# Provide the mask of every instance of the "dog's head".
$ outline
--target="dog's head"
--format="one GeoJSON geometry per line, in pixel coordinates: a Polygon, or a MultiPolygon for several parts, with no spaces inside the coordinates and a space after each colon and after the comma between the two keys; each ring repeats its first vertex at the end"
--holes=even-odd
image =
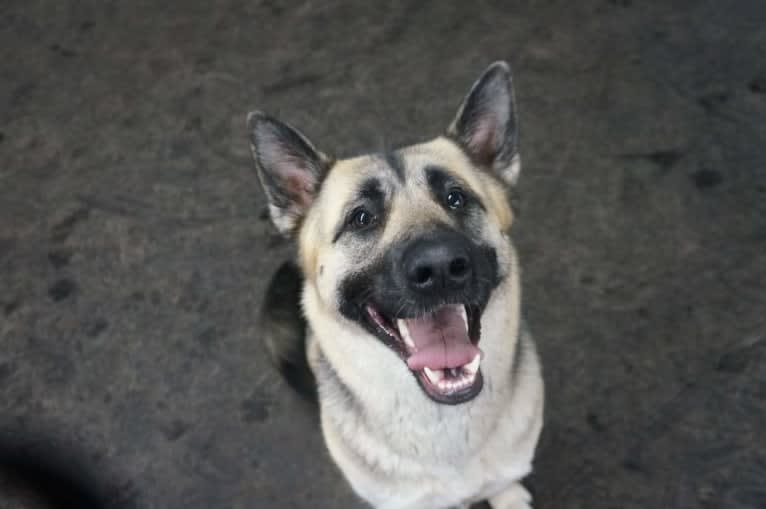
{"type": "Polygon", "coordinates": [[[262,113],[253,111],[247,119],[257,172],[268,199],[271,218],[280,231],[299,240],[300,261],[308,290],[331,319],[359,329],[359,342],[382,342],[406,364],[430,399],[450,405],[470,400],[480,392],[483,384],[480,347],[482,315],[492,295],[508,273],[511,254],[507,236],[513,218],[507,196],[520,171],[517,128],[509,65],[499,62],[490,66],[472,87],[446,133],[428,142],[339,161],[319,151],[299,131],[262,113]]]}

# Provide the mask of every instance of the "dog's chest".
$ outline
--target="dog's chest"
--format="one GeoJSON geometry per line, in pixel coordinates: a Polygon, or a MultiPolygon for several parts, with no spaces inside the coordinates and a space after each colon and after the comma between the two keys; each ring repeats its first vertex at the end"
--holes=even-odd
{"type": "MultiPolygon", "coordinates": [[[[365,418],[348,407],[332,405],[323,407],[323,431],[330,452],[358,494],[380,508],[400,509],[413,508],[421,509],[453,507],[485,498],[526,473],[529,469],[529,457],[515,455],[511,435],[504,424],[494,419],[445,419],[439,422],[414,423],[409,415],[411,426],[402,426],[402,416],[394,415],[386,422],[365,418]]],[[[404,413],[411,409],[402,408],[404,413]]]]}
{"type": "Polygon", "coordinates": [[[529,471],[529,458],[522,456],[517,456],[501,442],[490,440],[485,449],[475,457],[451,462],[435,462],[399,455],[378,442],[372,450],[358,451],[355,447],[371,445],[363,435],[357,435],[357,442],[349,442],[347,437],[337,437],[336,430],[325,427],[325,436],[331,453],[340,466],[356,492],[375,507],[382,509],[443,509],[449,507],[461,507],[492,496],[529,471]]]}

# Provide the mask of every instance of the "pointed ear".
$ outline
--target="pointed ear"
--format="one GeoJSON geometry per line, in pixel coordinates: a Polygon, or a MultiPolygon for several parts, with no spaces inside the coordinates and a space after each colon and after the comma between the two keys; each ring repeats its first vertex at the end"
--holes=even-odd
{"type": "Polygon", "coordinates": [[[462,146],[476,162],[493,170],[497,176],[510,185],[516,182],[520,169],[520,158],[518,152],[518,131],[510,66],[505,62],[500,61],[491,64],[474,84],[462,103],[454,120],[448,129],[447,134],[462,146]]]}
{"type": "Polygon", "coordinates": [[[251,149],[258,177],[267,197],[272,221],[280,232],[288,236],[294,233],[313,202],[321,181],[330,165],[330,159],[315,148],[307,138],[294,128],[259,111],[254,111],[248,114],[247,120],[251,149]]]}

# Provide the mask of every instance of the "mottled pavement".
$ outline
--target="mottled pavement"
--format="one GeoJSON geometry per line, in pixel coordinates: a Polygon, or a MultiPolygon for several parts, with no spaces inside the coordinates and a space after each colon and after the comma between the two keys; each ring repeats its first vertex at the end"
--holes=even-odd
{"type": "MultiPolygon", "coordinates": [[[[6,439],[21,430],[42,432],[60,446],[74,447],[106,484],[116,506],[151,508],[361,508],[328,460],[312,416],[266,364],[255,316],[268,277],[290,251],[263,218],[264,201],[251,168],[243,120],[248,109],[265,109],[303,128],[321,148],[342,155],[436,134],[446,126],[466,89],[489,61],[505,57],[514,67],[522,130],[521,212],[514,235],[522,258],[526,315],[540,345],[548,391],[546,426],[531,482],[540,508],[766,508],[766,36],[766,2],[612,1],[439,2],[397,1],[388,3],[239,1],[129,2],[5,1],[0,6],[0,426],[6,439]]],[[[0,491],[0,507],[21,507],[12,502],[0,491]]]]}

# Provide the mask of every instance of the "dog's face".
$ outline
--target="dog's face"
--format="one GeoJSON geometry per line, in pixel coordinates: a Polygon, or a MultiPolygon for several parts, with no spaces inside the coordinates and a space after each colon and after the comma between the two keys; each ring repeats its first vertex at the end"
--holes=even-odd
{"type": "Polygon", "coordinates": [[[507,275],[509,260],[508,232],[513,218],[506,194],[520,170],[510,70],[505,63],[491,65],[470,90],[447,133],[429,142],[347,160],[335,160],[318,151],[305,137],[292,128],[261,113],[251,113],[248,121],[257,171],[268,198],[272,220],[279,230],[298,239],[301,265],[307,282],[330,317],[360,329],[359,341],[382,342],[407,366],[425,393],[438,403],[455,404],[470,400],[482,390],[481,341],[481,317],[493,293],[507,275]]]}

